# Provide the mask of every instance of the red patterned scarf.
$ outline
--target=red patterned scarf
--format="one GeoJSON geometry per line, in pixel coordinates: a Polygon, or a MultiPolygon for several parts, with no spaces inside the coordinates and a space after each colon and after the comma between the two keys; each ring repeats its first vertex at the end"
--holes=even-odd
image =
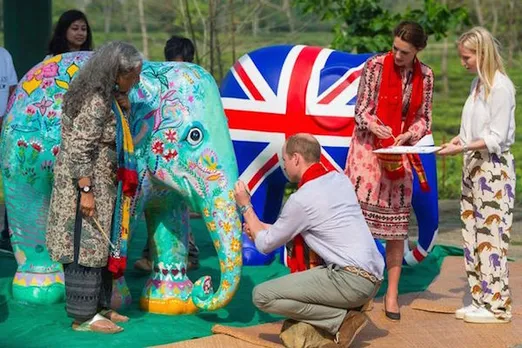
{"type": "MultiPolygon", "coordinates": [[[[385,57],[378,100],[377,111],[377,116],[383,124],[390,127],[394,136],[386,139],[380,139],[375,137],[374,144],[376,149],[392,146],[394,142],[393,138],[401,134],[410,127],[414,120],[416,112],[422,107],[423,97],[423,76],[420,61],[416,58],[413,64],[412,91],[409,104],[403,128],[402,124],[403,98],[402,79],[399,67],[395,65],[394,60],[393,53],[389,52],[385,57]]],[[[403,164],[402,155],[386,154],[379,154],[378,157],[385,174],[389,179],[394,180],[404,177],[405,171],[403,164]]],[[[429,187],[424,169],[419,154],[407,154],[408,158],[418,176],[420,185],[423,191],[428,191],[429,187]]]]}
{"type": "MultiPolygon", "coordinates": [[[[287,256],[287,264],[290,269],[291,273],[303,271],[317,266],[323,263],[322,259],[311,249],[307,245],[301,235],[299,233],[292,241],[287,244],[288,255],[287,256]]],[[[330,172],[320,163],[315,163],[306,170],[298,185],[298,189],[306,183],[324,175],[330,172]]]]}

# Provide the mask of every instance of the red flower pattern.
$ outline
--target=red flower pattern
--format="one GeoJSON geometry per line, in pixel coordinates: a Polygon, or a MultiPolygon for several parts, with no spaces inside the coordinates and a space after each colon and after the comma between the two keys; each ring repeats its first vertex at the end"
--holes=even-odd
{"type": "Polygon", "coordinates": [[[158,155],[162,155],[164,151],[164,144],[162,141],[158,140],[154,141],[152,148],[153,153],[157,154],[158,155]]]}
{"type": "Polygon", "coordinates": [[[40,152],[41,152],[42,148],[41,144],[34,142],[30,144],[32,145],[31,146],[35,151],[40,152]]]}
{"type": "Polygon", "coordinates": [[[169,161],[173,159],[177,156],[178,152],[175,150],[169,149],[163,156],[166,161],[169,161]]]}
{"type": "Polygon", "coordinates": [[[177,141],[177,132],[171,129],[170,129],[165,132],[165,136],[168,142],[172,143],[177,141]]]}

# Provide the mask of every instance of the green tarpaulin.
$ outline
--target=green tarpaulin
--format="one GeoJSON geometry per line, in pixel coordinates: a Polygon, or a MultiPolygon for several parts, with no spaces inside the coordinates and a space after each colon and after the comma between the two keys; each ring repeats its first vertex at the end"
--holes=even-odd
{"type": "MultiPolygon", "coordinates": [[[[252,305],[251,294],[254,286],[262,282],[288,273],[287,269],[277,261],[267,266],[245,267],[238,292],[227,307],[215,312],[181,316],[170,316],[150,314],[140,311],[138,307],[138,302],[141,290],[147,278],[145,274],[132,269],[133,262],[139,257],[145,241],[145,236],[136,236],[132,242],[129,269],[125,275],[133,297],[133,305],[129,310],[122,312],[132,319],[127,323],[123,323],[124,332],[114,335],[75,332],[70,329],[71,321],[66,315],[63,303],[49,306],[41,306],[21,304],[13,300],[11,294],[11,282],[16,269],[16,262],[12,256],[0,254],[0,347],[91,347],[95,346],[112,347],[140,347],[164,344],[211,335],[211,327],[215,324],[235,326],[250,326],[282,319],[259,311],[252,305]]],[[[445,256],[463,254],[458,248],[436,246],[431,254],[420,264],[414,267],[405,266],[400,286],[401,293],[421,291],[426,289],[440,271],[440,267],[445,256]]],[[[219,276],[219,268],[217,258],[209,237],[201,220],[193,220],[192,225],[196,240],[201,252],[201,268],[188,274],[193,281],[204,275],[212,275],[214,284],[218,284],[219,276]]],[[[378,295],[382,294],[385,283],[378,295]]]]}

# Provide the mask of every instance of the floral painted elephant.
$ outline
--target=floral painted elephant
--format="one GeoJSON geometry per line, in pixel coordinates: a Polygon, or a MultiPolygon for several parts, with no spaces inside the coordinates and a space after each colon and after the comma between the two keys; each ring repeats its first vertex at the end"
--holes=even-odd
{"type": "MultiPolygon", "coordinates": [[[[140,83],[130,94],[132,109],[130,120],[135,146],[140,181],[138,191],[133,201],[131,233],[140,215],[145,212],[147,228],[151,242],[153,270],[145,286],[140,301],[142,309],[155,313],[184,314],[221,308],[230,301],[238,287],[242,268],[241,245],[241,225],[233,196],[233,186],[237,178],[237,165],[218,89],[212,76],[196,64],[144,62],[140,83]],[[202,214],[217,251],[221,272],[219,288],[213,293],[210,277],[203,277],[193,284],[186,275],[188,249],[189,207],[202,214]]],[[[45,230],[53,177],[53,166],[60,147],[60,120],[63,97],[71,80],[91,54],[86,52],[76,52],[54,57],[39,64],[24,76],[9,102],[7,115],[4,121],[1,145],[3,185],[11,238],[18,266],[13,282],[13,296],[18,300],[37,304],[54,303],[63,300],[64,292],[62,266],[50,259],[45,243],[45,230]]]]}

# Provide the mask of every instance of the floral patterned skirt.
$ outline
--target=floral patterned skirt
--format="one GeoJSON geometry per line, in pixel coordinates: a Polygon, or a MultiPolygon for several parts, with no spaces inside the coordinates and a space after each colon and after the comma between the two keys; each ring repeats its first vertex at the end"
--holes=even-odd
{"type": "Polygon", "coordinates": [[[368,142],[366,137],[357,136],[354,134],[346,164],[346,173],[354,186],[363,214],[374,238],[388,240],[402,240],[407,239],[411,207],[413,180],[412,168],[407,158],[403,155],[403,163],[405,171],[404,177],[394,180],[387,178],[384,173],[376,156],[373,152],[373,146],[368,142]]]}

